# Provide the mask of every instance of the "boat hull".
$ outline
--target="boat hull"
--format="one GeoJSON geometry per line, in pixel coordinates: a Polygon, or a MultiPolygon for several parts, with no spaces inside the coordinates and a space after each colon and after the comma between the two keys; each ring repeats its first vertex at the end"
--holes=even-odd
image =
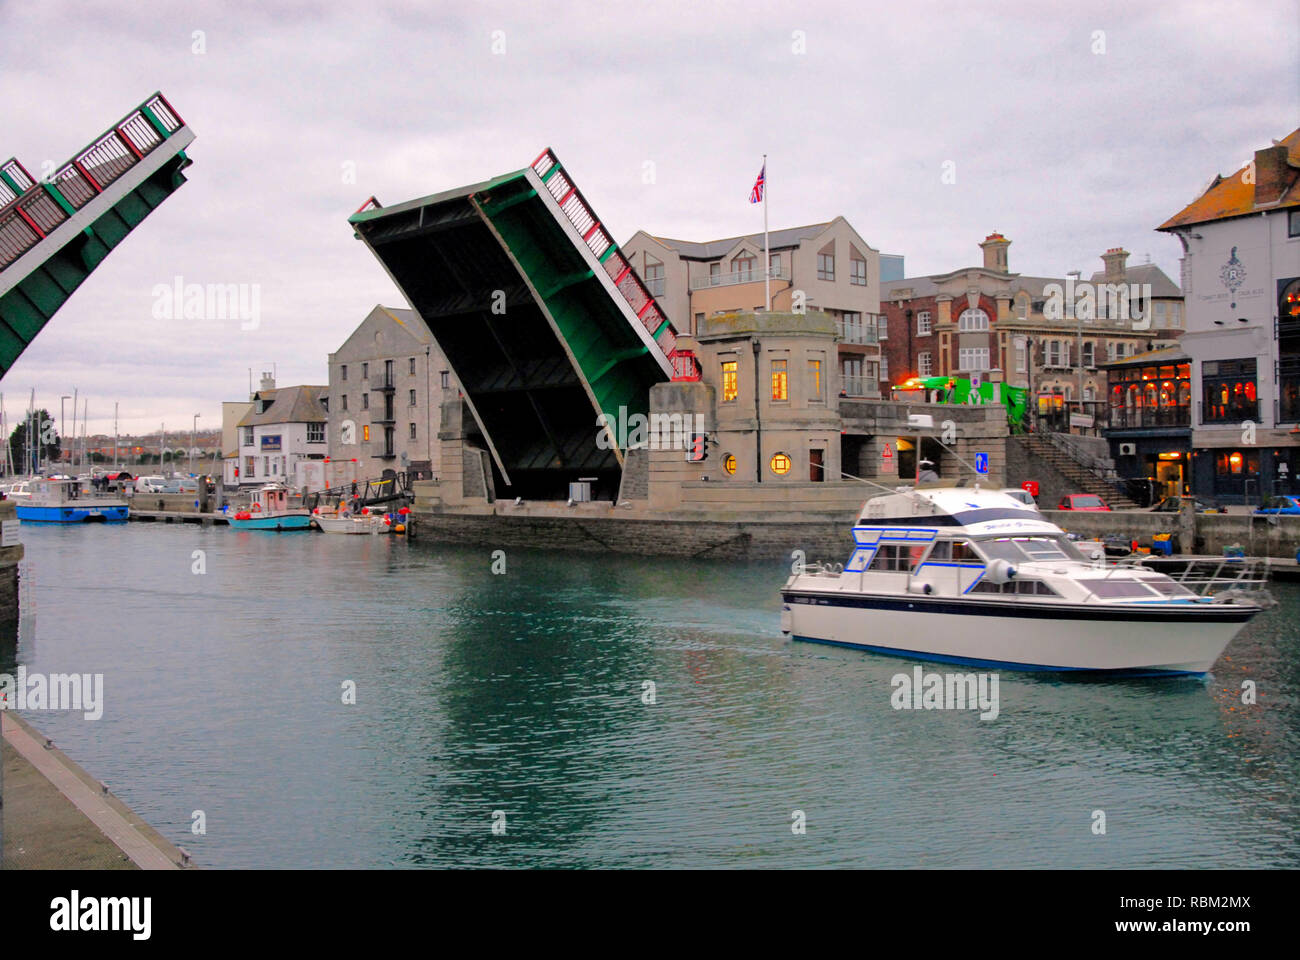
{"type": "Polygon", "coordinates": [[[76,505],[33,505],[19,500],[15,502],[17,518],[26,522],[59,523],[114,522],[125,522],[129,515],[129,507],[125,505],[84,506],[76,505]]]}
{"type": "Polygon", "coordinates": [[[1207,673],[1232,639],[1259,609],[1251,605],[1182,603],[1132,605],[1040,604],[911,596],[839,595],[787,589],[783,593],[782,629],[796,639],[853,647],[890,655],[1026,671],[1093,672],[1133,675],[1203,674],[1207,673]]]}
{"type": "Polygon", "coordinates": [[[365,516],[359,517],[315,516],[312,521],[317,528],[327,533],[351,535],[385,534],[391,532],[391,527],[383,523],[382,518],[365,516]]]}
{"type": "Polygon", "coordinates": [[[311,518],[308,513],[301,514],[261,515],[255,515],[247,519],[230,518],[229,523],[234,529],[276,531],[284,532],[300,530],[309,530],[311,518]]]}

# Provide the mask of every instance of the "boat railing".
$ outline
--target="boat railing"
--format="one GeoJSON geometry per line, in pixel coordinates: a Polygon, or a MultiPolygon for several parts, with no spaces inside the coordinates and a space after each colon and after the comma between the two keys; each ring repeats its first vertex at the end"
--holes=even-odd
{"type": "Polygon", "coordinates": [[[808,575],[836,578],[840,577],[844,571],[844,564],[840,562],[829,562],[809,561],[804,564],[802,572],[808,575]]]}
{"type": "Polygon", "coordinates": [[[1115,569],[1140,567],[1144,569],[1165,573],[1182,586],[1203,597],[1214,596],[1229,590],[1239,593],[1267,593],[1266,588],[1271,575],[1268,558],[1196,557],[1186,558],[1182,570],[1169,572],[1148,564],[1150,557],[1144,555],[1119,559],[1115,569]]]}

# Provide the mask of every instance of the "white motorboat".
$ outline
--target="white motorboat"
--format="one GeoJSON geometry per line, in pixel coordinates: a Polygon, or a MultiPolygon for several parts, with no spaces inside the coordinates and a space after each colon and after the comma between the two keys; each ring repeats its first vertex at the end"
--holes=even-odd
{"type": "Polygon", "coordinates": [[[868,499],[853,530],[856,547],[847,564],[812,565],[790,577],[782,589],[782,630],[796,639],[842,645],[908,657],[1032,671],[1093,671],[1135,675],[1202,674],[1210,670],[1229,642],[1262,607],[1237,595],[1201,596],[1164,574],[1130,566],[1107,565],[1104,558],[1084,556],[1060,529],[1031,507],[1002,492],[975,488],[922,486],[868,499]]]}
{"type": "Polygon", "coordinates": [[[384,515],[376,513],[353,514],[345,512],[337,513],[318,512],[312,516],[311,523],[319,529],[327,533],[344,534],[386,534],[394,531],[391,523],[386,522],[384,515]]]}

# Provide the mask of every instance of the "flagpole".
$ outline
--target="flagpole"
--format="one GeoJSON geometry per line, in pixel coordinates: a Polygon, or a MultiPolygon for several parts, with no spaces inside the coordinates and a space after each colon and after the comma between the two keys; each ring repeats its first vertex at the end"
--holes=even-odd
{"type": "Polygon", "coordinates": [[[770,286],[770,259],[768,225],[768,197],[769,187],[765,172],[766,166],[766,154],[764,154],[762,167],[764,179],[763,190],[764,231],[765,277],[765,311],[770,311],[771,307],[770,286]]]}

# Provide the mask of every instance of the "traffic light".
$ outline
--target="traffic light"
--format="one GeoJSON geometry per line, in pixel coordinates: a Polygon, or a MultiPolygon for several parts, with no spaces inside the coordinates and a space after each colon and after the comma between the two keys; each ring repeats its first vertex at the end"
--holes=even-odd
{"type": "Polygon", "coordinates": [[[707,458],[707,449],[708,441],[706,433],[693,433],[687,449],[686,456],[687,462],[697,463],[704,462],[707,458]]]}

